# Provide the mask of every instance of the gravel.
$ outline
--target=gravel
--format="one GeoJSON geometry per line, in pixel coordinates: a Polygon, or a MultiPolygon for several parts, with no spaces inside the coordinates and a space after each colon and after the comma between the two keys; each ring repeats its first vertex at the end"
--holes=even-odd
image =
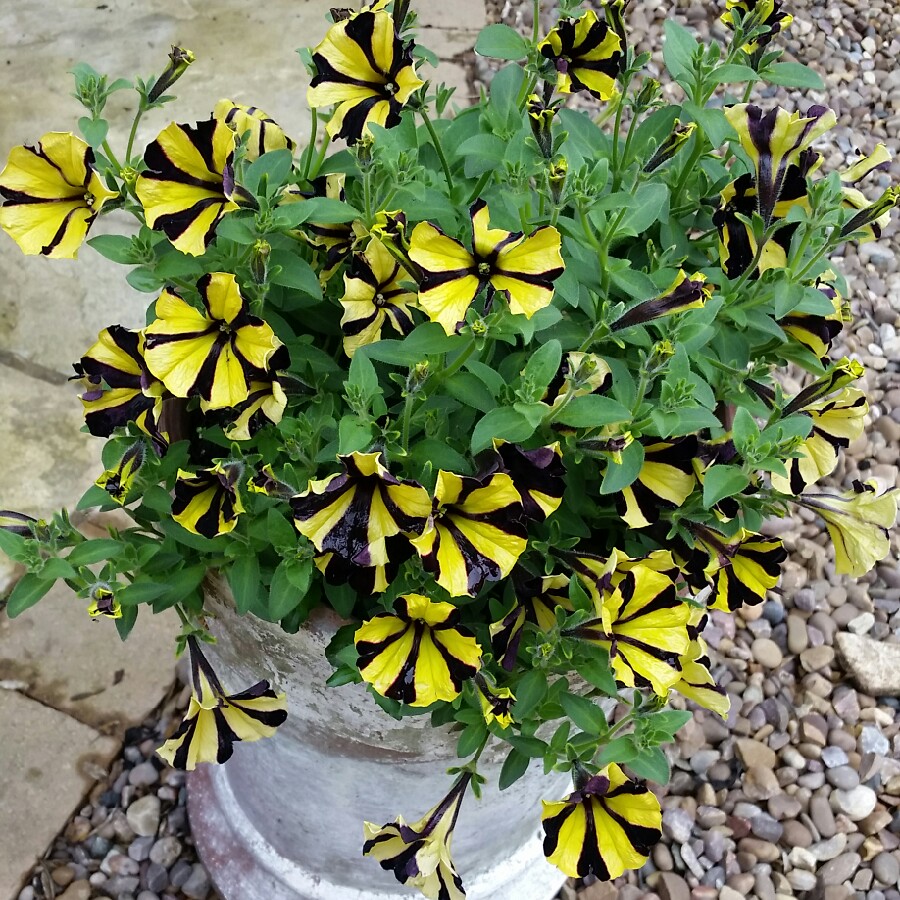
{"type": "MultiPolygon", "coordinates": [[[[699,709],[670,752],[674,777],[661,794],[664,839],[645,866],[607,885],[573,883],[562,890],[561,900],[726,900],[813,897],[819,900],[900,900],[900,685],[900,573],[896,532],[893,554],[858,582],[835,575],[823,529],[805,509],[765,530],[782,537],[790,552],[779,590],[765,605],[729,617],[714,612],[708,637],[714,674],[733,699],[727,722],[699,709]]],[[[180,718],[188,696],[172,695],[154,719],[126,734],[123,753],[40,862],[18,900],[118,898],[129,900],[215,900],[217,895],[195,853],[186,818],[183,774],[165,767],[152,753],[171,720],[180,718]]],[[[790,55],[815,67],[827,82],[825,92],[764,88],[761,102],[788,106],[827,103],[838,113],[839,124],[823,147],[826,172],[845,167],[857,148],[867,152],[883,141],[895,157],[891,173],[876,173],[870,188],[876,194],[900,177],[900,9],[894,0],[795,0],[786,4],[796,18],[784,41],[790,55]]],[[[855,478],[876,478],[882,487],[898,486],[897,447],[900,436],[900,233],[896,214],[879,242],[846,248],[836,262],[848,280],[853,319],[836,342],[832,356],[850,355],[866,365],[871,427],[849,449],[826,485],[846,489],[855,478]]],[[[704,37],[723,34],[709,3],[690,0],[656,4],[635,0],[628,13],[635,48],[653,52],[649,75],[660,76],[663,21],[672,15],[704,37]]],[[[531,29],[531,0],[487,0],[490,21],[531,29]]],[[[475,57],[475,82],[489,82],[492,64],[475,57]]],[[[674,100],[679,89],[665,86],[674,100]]]]}

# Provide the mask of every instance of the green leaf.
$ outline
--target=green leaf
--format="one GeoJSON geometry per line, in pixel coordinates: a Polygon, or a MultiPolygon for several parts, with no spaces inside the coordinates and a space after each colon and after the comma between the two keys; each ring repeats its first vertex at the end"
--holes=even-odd
{"type": "Polygon", "coordinates": [[[700,406],[691,406],[667,412],[657,409],[652,410],[651,415],[661,437],[668,437],[681,436],[695,433],[701,429],[721,427],[721,422],[710,410],[700,406]]]}
{"type": "Polygon", "coordinates": [[[590,659],[576,666],[577,672],[591,684],[609,696],[614,697],[618,695],[618,688],[609,661],[608,654],[600,652],[599,647],[595,655],[590,659]]]}
{"type": "Polygon", "coordinates": [[[625,735],[614,739],[602,747],[600,752],[594,760],[597,765],[603,767],[612,762],[629,764],[638,754],[632,735],[625,735]]]}
{"type": "Polygon", "coordinates": [[[513,442],[520,442],[526,440],[534,433],[535,428],[522,413],[512,407],[502,407],[490,411],[478,422],[473,431],[471,442],[472,453],[477,453],[491,446],[493,438],[500,438],[513,442]]]}
{"type": "Polygon", "coordinates": [[[521,735],[508,734],[505,739],[517,750],[530,758],[542,758],[547,750],[547,744],[538,738],[521,735]]]}
{"type": "Polygon", "coordinates": [[[501,791],[509,787],[524,775],[529,765],[529,757],[513,748],[504,762],[499,778],[499,787],[501,791]]]}
{"type": "Polygon", "coordinates": [[[740,493],[749,483],[749,478],[740,467],[728,465],[715,465],[705,472],[703,479],[703,506],[708,509],[723,499],[740,493]]]}
{"type": "Polygon", "coordinates": [[[259,561],[255,552],[237,558],[227,573],[227,580],[233,596],[237,610],[241,615],[245,615],[254,606],[259,595],[261,582],[259,561]]]}
{"type": "Polygon", "coordinates": [[[735,414],[732,429],[732,435],[736,446],[739,451],[758,439],[760,432],[759,426],[748,409],[744,407],[739,407],[735,414]]]}
{"type": "Polygon", "coordinates": [[[30,573],[23,576],[17,583],[8,599],[6,607],[6,613],[11,620],[15,618],[41,600],[54,585],[54,579],[46,580],[30,573]]]}
{"type": "Polygon", "coordinates": [[[578,728],[589,734],[598,735],[606,731],[607,726],[605,714],[597,705],[587,698],[569,693],[563,693],[560,698],[561,705],[566,714],[578,728]]]}
{"type": "Polygon", "coordinates": [[[467,371],[460,371],[444,382],[444,388],[448,394],[466,405],[484,413],[488,413],[498,405],[495,398],[480,379],[472,373],[467,371]]]}
{"type": "Polygon", "coordinates": [[[462,758],[470,756],[478,750],[488,733],[487,729],[482,719],[480,721],[470,724],[461,732],[457,745],[457,756],[462,758]]]}
{"type": "Polygon", "coordinates": [[[0,528],[0,551],[14,561],[21,562],[27,558],[28,552],[25,545],[26,537],[0,528]]]}
{"type": "Polygon", "coordinates": [[[593,428],[614,423],[630,420],[631,413],[625,406],[610,398],[593,394],[576,397],[568,403],[562,411],[554,418],[556,422],[578,428],[593,428]]]}
{"type": "Polygon", "coordinates": [[[824,90],[825,86],[820,76],[810,68],[797,62],[779,62],[768,67],[761,75],[766,82],[783,86],[802,88],[814,90],[824,90]]]}
{"type": "Polygon", "coordinates": [[[270,508],[267,514],[266,524],[269,541],[278,551],[293,550],[297,547],[298,533],[284,515],[278,509],[270,508]]]}
{"type": "Polygon", "coordinates": [[[287,571],[287,561],[282,561],[274,571],[269,590],[268,612],[271,621],[275,622],[279,621],[291,612],[302,600],[303,594],[292,584],[287,571]]]}
{"type": "Polygon", "coordinates": [[[313,573],[314,565],[312,559],[286,560],[286,573],[289,580],[296,590],[305,596],[309,589],[313,573]]]}
{"type": "Polygon", "coordinates": [[[737,64],[727,64],[719,67],[714,70],[712,74],[715,84],[724,84],[754,82],[760,80],[760,76],[751,67],[737,64]]]}
{"type": "Polygon", "coordinates": [[[519,33],[508,25],[500,24],[494,24],[485,28],[480,32],[475,45],[475,52],[482,56],[495,59],[514,60],[523,58],[528,54],[529,45],[519,33]]]}
{"type": "Polygon", "coordinates": [[[644,463],[645,454],[644,447],[638,441],[634,441],[622,451],[620,464],[609,460],[607,464],[600,490],[600,495],[607,495],[620,492],[633,483],[638,476],[644,463]]]}
{"type": "Polygon", "coordinates": [[[698,124],[714,147],[719,147],[727,140],[736,137],[736,133],[721,109],[709,108],[702,108],[691,102],[685,102],[682,109],[698,124]]]}
{"type": "Polygon", "coordinates": [[[200,586],[208,570],[205,563],[184,568],[167,577],[168,591],[166,597],[166,605],[170,606],[176,603],[183,602],[200,586]]]}
{"type": "Polygon", "coordinates": [[[150,603],[168,593],[169,589],[167,583],[150,580],[136,580],[117,593],[117,597],[123,607],[134,606],[144,603],[150,603]]]}
{"type": "Polygon", "coordinates": [[[68,562],[74,565],[88,565],[116,557],[125,549],[125,543],[112,539],[93,539],[80,544],[74,547],[67,557],[68,562]]]}
{"type": "Polygon", "coordinates": [[[321,285],[317,276],[308,262],[290,251],[277,250],[272,252],[270,262],[273,268],[280,267],[280,271],[276,272],[272,277],[272,283],[300,291],[316,300],[321,300],[323,295],[321,285]]]}
{"type": "Polygon", "coordinates": [[[507,149],[507,143],[495,135],[489,134],[477,134],[462,142],[456,153],[465,160],[465,172],[467,177],[477,177],[489,170],[498,167],[503,160],[507,149]]]}
{"type": "Polygon", "coordinates": [[[43,579],[53,580],[74,578],[76,575],[76,571],[72,565],[66,560],[58,557],[53,557],[45,561],[38,575],[43,579]]]}
{"type": "Polygon", "coordinates": [[[628,766],[638,777],[661,784],[667,784],[670,778],[670,768],[667,757],[661,747],[653,747],[643,751],[628,762],[628,766]]]}
{"type": "Polygon", "coordinates": [[[635,196],[636,203],[626,214],[617,231],[617,235],[627,234],[638,235],[650,228],[657,220],[668,218],[668,209],[669,191],[667,186],[660,182],[652,182],[643,185],[639,188],[635,196]]]}
{"type": "Polygon", "coordinates": [[[130,271],[126,276],[126,280],[129,285],[137,291],[144,293],[156,293],[160,290],[164,283],[155,273],[152,269],[142,266],[130,271]]]}
{"type": "Polygon", "coordinates": [[[562,352],[560,341],[553,339],[543,344],[529,359],[522,373],[522,381],[529,381],[535,394],[538,398],[544,394],[548,386],[560,367],[562,352]]]}
{"type": "Polygon", "coordinates": [[[354,355],[350,365],[347,384],[357,387],[363,396],[370,397],[381,392],[378,376],[373,364],[364,351],[361,350],[354,355]]]}
{"type": "Polygon", "coordinates": [[[122,608],[122,615],[114,621],[120,640],[125,641],[132,631],[137,619],[139,610],[137,605],[133,605],[122,608]]]}
{"type": "Polygon", "coordinates": [[[547,678],[544,672],[538,669],[532,669],[523,676],[514,689],[516,700],[514,707],[516,720],[521,720],[529,716],[542,703],[548,688],[547,678]]]}
{"type": "Polygon", "coordinates": [[[666,709],[643,717],[644,723],[650,723],[655,732],[664,734],[668,740],[673,739],[677,731],[693,718],[691,712],[684,710],[676,710],[666,709]]]}
{"type": "Polygon", "coordinates": [[[290,150],[282,149],[265,152],[250,164],[245,171],[242,183],[244,187],[252,193],[258,193],[264,175],[266,179],[267,193],[271,195],[272,189],[281,186],[287,179],[291,171],[293,162],[293,156],[290,150]]]}
{"type": "Polygon", "coordinates": [[[122,235],[99,235],[88,240],[87,244],[103,257],[120,264],[128,264],[134,262],[132,239],[122,235]]]}
{"type": "Polygon", "coordinates": [[[693,70],[693,59],[700,46],[690,31],[672,18],[667,18],[664,23],[665,41],[663,47],[663,56],[666,67],[673,78],[677,79],[690,75],[693,70]]]}
{"type": "Polygon", "coordinates": [[[107,136],[109,129],[109,123],[103,119],[92,119],[88,117],[81,117],[78,121],[78,125],[87,142],[91,147],[96,149],[101,147],[107,136]]]}
{"type": "Polygon", "coordinates": [[[348,204],[329,198],[314,197],[300,202],[292,203],[280,207],[273,217],[273,223],[276,228],[294,228],[306,222],[314,222],[318,224],[337,224],[351,222],[360,215],[359,211],[348,204]]]}
{"type": "Polygon", "coordinates": [[[373,439],[373,433],[371,424],[361,420],[352,413],[348,413],[339,423],[339,454],[344,455],[368,449],[373,439]]]}

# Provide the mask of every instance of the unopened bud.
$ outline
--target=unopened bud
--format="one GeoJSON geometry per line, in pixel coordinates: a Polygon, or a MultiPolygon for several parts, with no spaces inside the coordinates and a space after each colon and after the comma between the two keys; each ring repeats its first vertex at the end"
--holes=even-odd
{"type": "Polygon", "coordinates": [[[551,165],[548,174],[549,185],[554,206],[560,207],[563,193],[567,179],[568,173],[568,165],[567,160],[563,157],[557,157],[551,165]]]}
{"type": "Polygon", "coordinates": [[[682,124],[676,119],[672,133],[662,143],[644,167],[644,172],[649,174],[673,158],[683,145],[690,139],[697,127],[695,122],[682,124]]]}
{"type": "Polygon", "coordinates": [[[555,107],[546,103],[538,94],[532,94],[529,98],[527,108],[531,129],[542,155],[548,159],[552,156],[553,148],[552,126],[556,113],[555,107]]]}
{"type": "Polygon", "coordinates": [[[250,269],[252,277],[255,283],[259,285],[263,285],[267,283],[268,278],[269,260],[271,252],[271,246],[266,240],[258,240],[253,244],[250,262],[250,269]]]}
{"type": "Polygon", "coordinates": [[[169,57],[169,62],[166,68],[153,85],[147,96],[149,102],[154,102],[175,84],[175,83],[195,60],[194,54],[189,50],[182,48],[173,45],[169,57]]]}

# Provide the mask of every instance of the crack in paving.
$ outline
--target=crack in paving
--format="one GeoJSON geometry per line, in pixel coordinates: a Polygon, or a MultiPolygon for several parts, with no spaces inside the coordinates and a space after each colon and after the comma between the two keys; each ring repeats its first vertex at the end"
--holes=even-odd
{"type": "Polygon", "coordinates": [[[0,366],[5,366],[33,378],[55,385],[65,385],[68,381],[68,377],[54,369],[24,358],[11,351],[0,349],[0,366]]]}

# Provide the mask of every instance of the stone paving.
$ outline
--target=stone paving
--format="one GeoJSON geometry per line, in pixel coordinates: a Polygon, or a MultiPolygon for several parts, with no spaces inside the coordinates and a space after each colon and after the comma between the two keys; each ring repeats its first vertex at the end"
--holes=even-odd
{"type": "MultiPolygon", "coordinates": [[[[0,162],[14,145],[37,140],[48,130],[73,130],[81,109],[71,97],[71,65],[84,60],[113,78],[161,70],[171,43],[191,48],[198,59],[177,89],[178,103],[172,108],[179,121],[203,120],[220,97],[264,108],[302,144],[309,131],[304,95],[309,80],[294,50],[321,37],[332,0],[276,0],[254,4],[233,0],[204,4],[196,0],[118,0],[63,5],[37,0],[0,9],[0,60],[5,88],[0,94],[0,162]]],[[[24,878],[118,751],[124,728],[143,719],[159,702],[173,679],[175,622],[169,617],[142,616],[127,647],[120,643],[111,623],[89,621],[81,602],[60,586],[30,612],[11,622],[0,609],[0,877],[0,900],[15,898],[24,878]]],[[[0,234],[0,392],[0,506],[44,517],[63,505],[70,508],[99,472],[101,442],[80,432],[81,415],[74,388],[66,383],[72,364],[108,324],[141,325],[147,300],[125,284],[124,270],[85,248],[76,262],[25,258],[11,241],[0,234]]],[[[434,79],[455,87],[460,102],[468,101],[471,89],[463,59],[486,20],[483,0],[456,0],[447,4],[421,3],[421,42],[442,59],[434,79]]],[[[121,152],[133,111],[133,93],[114,94],[107,109],[114,150],[121,152]]],[[[138,133],[138,145],[151,141],[170,119],[165,111],[147,114],[138,133]]],[[[125,232],[130,222],[114,214],[98,222],[92,234],[125,232]]],[[[9,592],[19,573],[0,555],[0,598],[9,592]]]]}

